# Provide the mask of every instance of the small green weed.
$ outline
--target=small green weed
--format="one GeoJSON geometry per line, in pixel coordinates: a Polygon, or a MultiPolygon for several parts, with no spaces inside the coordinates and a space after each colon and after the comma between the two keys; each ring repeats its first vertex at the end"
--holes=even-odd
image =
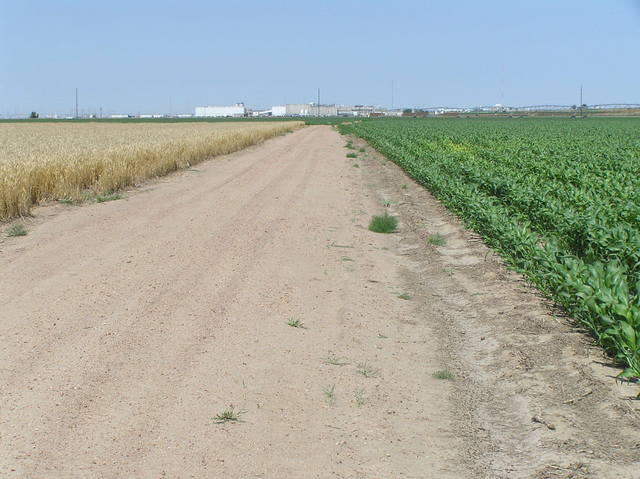
{"type": "Polygon", "coordinates": [[[366,362],[357,365],[357,372],[366,378],[372,378],[377,376],[379,372],[379,370],[375,369],[366,362]]]}
{"type": "Polygon", "coordinates": [[[447,370],[441,370],[434,372],[431,376],[436,379],[447,380],[454,380],[455,378],[454,374],[451,372],[447,370]]]}
{"type": "Polygon", "coordinates": [[[392,206],[392,202],[389,200],[384,200],[382,203],[383,207],[385,207],[387,208],[392,206]]]}
{"type": "Polygon", "coordinates": [[[347,158],[357,158],[357,154],[352,152],[348,153],[346,155],[347,158]]]}
{"type": "Polygon", "coordinates": [[[290,327],[305,329],[304,323],[299,319],[291,318],[290,318],[287,323],[290,327]]]}
{"type": "Polygon", "coordinates": [[[23,236],[27,235],[27,231],[23,224],[15,224],[6,230],[6,235],[10,237],[19,236],[23,236]]]}
{"type": "Polygon", "coordinates": [[[373,216],[369,224],[368,229],[373,232],[382,233],[391,233],[395,231],[397,226],[397,218],[388,214],[386,211],[384,215],[379,215],[373,216]]]}
{"type": "Polygon", "coordinates": [[[355,400],[358,407],[360,407],[364,405],[366,399],[364,395],[365,390],[362,388],[358,389],[356,389],[354,393],[355,400]]]}
{"type": "Polygon", "coordinates": [[[428,241],[431,244],[435,246],[445,246],[446,244],[446,238],[443,236],[439,234],[433,234],[429,236],[428,241]]]}
{"type": "Polygon", "coordinates": [[[366,152],[365,151],[365,148],[364,147],[360,147],[358,151],[362,153],[366,152]]]}
{"type": "Polygon", "coordinates": [[[410,300],[411,298],[411,296],[405,293],[398,295],[398,298],[401,299],[406,300],[410,300]]]}
{"type": "Polygon", "coordinates": [[[71,199],[65,198],[61,199],[59,199],[58,202],[62,204],[70,205],[74,203],[75,202],[71,199]]]}
{"type": "Polygon", "coordinates": [[[213,418],[214,422],[220,424],[230,422],[235,422],[239,421],[241,416],[246,411],[236,411],[233,405],[230,405],[230,407],[224,410],[213,418]]]}
{"type": "Polygon", "coordinates": [[[339,366],[343,366],[349,364],[348,361],[345,360],[336,356],[332,353],[328,353],[330,354],[324,359],[324,363],[328,365],[339,366]]]}
{"type": "Polygon", "coordinates": [[[96,198],[96,202],[100,203],[118,200],[124,198],[118,193],[110,193],[112,194],[102,195],[97,195],[96,198]]]}
{"type": "Polygon", "coordinates": [[[323,389],[323,394],[329,406],[333,406],[334,405],[336,400],[335,389],[335,385],[330,385],[332,386],[325,386],[323,389]]]}
{"type": "Polygon", "coordinates": [[[352,142],[353,141],[348,141],[346,145],[345,146],[346,148],[351,149],[355,149],[355,147],[352,142]]]}

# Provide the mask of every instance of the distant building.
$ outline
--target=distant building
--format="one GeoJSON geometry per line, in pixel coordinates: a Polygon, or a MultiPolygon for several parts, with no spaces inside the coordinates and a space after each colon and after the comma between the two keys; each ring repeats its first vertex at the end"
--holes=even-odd
{"type": "Polygon", "coordinates": [[[272,116],[277,117],[275,116],[280,117],[288,115],[287,114],[287,107],[285,106],[273,106],[271,110],[272,112],[272,116]]]}
{"type": "Polygon", "coordinates": [[[195,117],[243,117],[247,115],[247,110],[244,103],[237,103],[232,106],[211,106],[195,107],[195,117]]]}
{"type": "Polygon", "coordinates": [[[368,105],[356,105],[354,106],[339,106],[337,109],[337,115],[344,117],[361,117],[380,116],[384,116],[387,114],[387,110],[368,105]]]}
{"type": "Polygon", "coordinates": [[[337,107],[334,105],[318,105],[314,103],[308,104],[287,104],[285,107],[285,112],[286,116],[337,116],[337,107]]]}

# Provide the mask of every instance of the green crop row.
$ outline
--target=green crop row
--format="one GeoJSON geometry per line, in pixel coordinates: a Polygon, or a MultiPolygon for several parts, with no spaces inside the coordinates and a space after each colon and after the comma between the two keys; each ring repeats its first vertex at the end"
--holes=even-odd
{"type": "Polygon", "coordinates": [[[626,368],[620,378],[640,378],[640,152],[640,119],[525,119],[519,120],[497,119],[388,119],[356,122],[339,126],[341,131],[358,135],[400,166],[412,177],[430,190],[469,227],[475,230],[515,268],[563,307],[591,332],[598,342],[626,368]]]}

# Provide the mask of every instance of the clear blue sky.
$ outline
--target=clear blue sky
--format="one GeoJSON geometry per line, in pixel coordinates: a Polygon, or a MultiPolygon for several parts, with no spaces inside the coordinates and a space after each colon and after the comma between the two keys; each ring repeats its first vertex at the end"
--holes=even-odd
{"type": "Polygon", "coordinates": [[[390,105],[392,81],[395,85],[395,106],[470,106],[500,103],[509,105],[570,104],[579,102],[579,86],[583,83],[586,103],[640,102],[640,0],[439,0],[288,0],[239,0],[235,1],[193,0],[0,0],[0,114],[32,111],[65,113],[73,110],[75,86],[80,90],[80,110],[140,113],[163,112],[192,112],[195,105],[217,105],[243,101],[251,107],[268,107],[277,104],[313,101],[320,86],[323,103],[390,105]]]}

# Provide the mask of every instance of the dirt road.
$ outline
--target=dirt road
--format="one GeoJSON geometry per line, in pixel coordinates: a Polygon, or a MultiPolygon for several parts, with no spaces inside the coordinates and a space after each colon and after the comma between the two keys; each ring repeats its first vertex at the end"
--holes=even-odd
{"type": "Polygon", "coordinates": [[[552,318],[547,307],[427,194],[369,149],[356,160],[345,158],[344,140],[329,127],[311,127],[235,154],[218,158],[128,193],[124,200],[78,207],[62,206],[39,208],[26,237],[4,239],[0,246],[0,434],[0,477],[41,478],[316,478],[637,477],[638,410],[627,398],[632,389],[617,388],[595,361],[600,353],[563,321],[552,318]],[[368,219],[388,208],[402,219],[398,234],[382,235],[367,231],[368,219]],[[214,417],[230,407],[240,413],[239,422],[217,423],[214,417]],[[425,243],[426,232],[443,234],[449,243],[439,248],[425,243]],[[435,371],[452,372],[454,380],[433,378],[435,371]],[[300,320],[304,327],[289,326],[289,320],[300,320]]]}

